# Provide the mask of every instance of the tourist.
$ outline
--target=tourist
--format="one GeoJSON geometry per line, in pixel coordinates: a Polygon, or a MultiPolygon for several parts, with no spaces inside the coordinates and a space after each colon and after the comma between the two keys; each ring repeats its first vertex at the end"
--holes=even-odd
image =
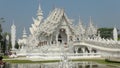
{"type": "Polygon", "coordinates": [[[2,59],[3,59],[2,55],[1,57],[0,55],[0,68],[3,68],[5,63],[5,61],[4,63],[2,59]]]}
{"type": "Polygon", "coordinates": [[[4,58],[1,56],[0,57],[0,65],[3,65],[4,63],[2,59],[4,58]]]}

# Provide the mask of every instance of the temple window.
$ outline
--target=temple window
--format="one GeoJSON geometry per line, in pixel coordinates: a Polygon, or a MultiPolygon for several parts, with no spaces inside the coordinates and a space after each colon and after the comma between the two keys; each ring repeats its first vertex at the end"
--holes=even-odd
{"type": "Polygon", "coordinates": [[[69,36],[71,42],[72,40],[73,42],[73,40],[72,36],[69,36]]]}

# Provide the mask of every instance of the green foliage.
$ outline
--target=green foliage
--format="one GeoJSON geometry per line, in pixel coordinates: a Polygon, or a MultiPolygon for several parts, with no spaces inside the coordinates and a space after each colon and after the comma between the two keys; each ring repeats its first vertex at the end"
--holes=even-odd
{"type": "Polygon", "coordinates": [[[3,36],[5,39],[7,35],[9,35],[9,39],[10,41],[10,36],[11,34],[7,32],[5,32],[4,31],[3,36]]]}
{"type": "Polygon", "coordinates": [[[113,38],[113,28],[99,28],[98,31],[100,31],[100,35],[101,37],[106,39],[107,38],[108,39],[113,38]]]}
{"type": "Polygon", "coordinates": [[[118,40],[120,40],[120,34],[118,34],[118,40]]]}
{"type": "Polygon", "coordinates": [[[9,59],[9,56],[3,56],[3,59],[9,59]]]}
{"type": "Polygon", "coordinates": [[[0,33],[2,33],[2,28],[0,23],[0,33]]]}
{"type": "Polygon", "coordinates": [[[1,25],[2,27],[1,23],[5,22],[4,19],[5,18],[0,18],[0,35],[2,32],[2,28],[1,25]]]}
{"type": "Polygon", "coordinates": [[[2,35],[2,27],[1,23],[4,22],[4,18],[0,18],[0,52],[3,52],[4,47],[3,49],[4,45],[4,39],[2,35]]]}
{"type": "Polygon", "coordinates": [[[19,45],[17,41],[16,40],[15,48],[18,49],[19,47],[19,45]]]}

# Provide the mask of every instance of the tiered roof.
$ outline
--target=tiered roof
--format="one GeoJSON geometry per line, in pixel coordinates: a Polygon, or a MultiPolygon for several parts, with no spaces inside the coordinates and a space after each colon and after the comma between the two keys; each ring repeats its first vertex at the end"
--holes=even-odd
{"type": "Polygon", "coordinates": [[[61,22],[62,19],[64,18],[65,19],[67,23],[69,28],[74,32],[73,29],[72,24],[71,26],[72,23],[68,18],[64,11],[64,9],[55,8],[50,14],[47,18],[47,19],[44,20],[44,21],[40,26],[38,34],[40,34],[48,36],[54,32],[57,27],[58,27],[61,22]]]}
{"type": "Polygon", "coordinates": [[[85,32],[85,27],[84,27],[82,22],[79,16],[79,22],[77,26],[76,27],[76,34],[78,35],[86,33],[85,32]]]}
{"type": "Polygon", "coordinates": [[[89,35],[93,35],[97,34],[97,27],[95,27],[92,21],[91,16],[90,17],[90,22],[86,31],[86,34],[89,35]]]}
{"type": "Polygon", "coordinates": [[[33,18],[33,22],[35,23],[31,24],[30,31],[33,36],[37,31],[37,30],[41,23],[43,18],[43,13],[41,9],[40,4],[37,12],[37,18],[35,18],[37,19],[33,18]]]}

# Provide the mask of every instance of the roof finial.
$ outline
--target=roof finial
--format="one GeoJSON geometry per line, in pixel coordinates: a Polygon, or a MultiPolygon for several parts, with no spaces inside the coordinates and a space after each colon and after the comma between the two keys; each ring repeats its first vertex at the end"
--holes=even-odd
{"type": "Polygon", "coordinates": [[[90,15],[90,26],[93,26],[92,17],[90,15]]]}
{"type": "Polygon", "coordinates": [[[14,18],[13,20],[13,25],[14,23],[14,18]]]}
{"type": "Polygon", "coordinates": [[[26,30],[24,26],[23,33],[26,34],[26,30]]]}
{"type": "Polygon", "coordinates": [[[43,12],[39,3],[38,12],[37,10],[37,14],[39,21],[41,18],[42,16],[43,18],[43,12]]]}
{"type": "Polygon", "coordinates": [[[92,23],[92,17],[90,15],[90,23],[92,23]]]}
{"type": "Polygon", "coordinates": [[[53,10],[57,7],[55,6],[57,5],[53,4],[53,10]]]}
{"type": "Polygon", "coordinates": [[[81,19],[79,15],[79,23],[78,21],[79,25],[81,25],[83,28],[83,24],[81,19]]]}
{"type": "Polygon", "coordinates": [[[80,15],[79,17],[79,24],[81,22],[80,15]]]}
{"type": "Polygon", "coordinates": [[[13,20],[13,24],[11,25],[15,26],[14,22],[14,18],[13,20]]]}
{"type": "Polygon", "coordinates": [[[23,38],[27,37],[27,35],[25,27],[24,26],[23,33],[23,38]]]}
{"type": "Polygon", "coordinates": [[[39,5],[38,10],[41,10],[41,6],[39,2],[39,5]]]}

